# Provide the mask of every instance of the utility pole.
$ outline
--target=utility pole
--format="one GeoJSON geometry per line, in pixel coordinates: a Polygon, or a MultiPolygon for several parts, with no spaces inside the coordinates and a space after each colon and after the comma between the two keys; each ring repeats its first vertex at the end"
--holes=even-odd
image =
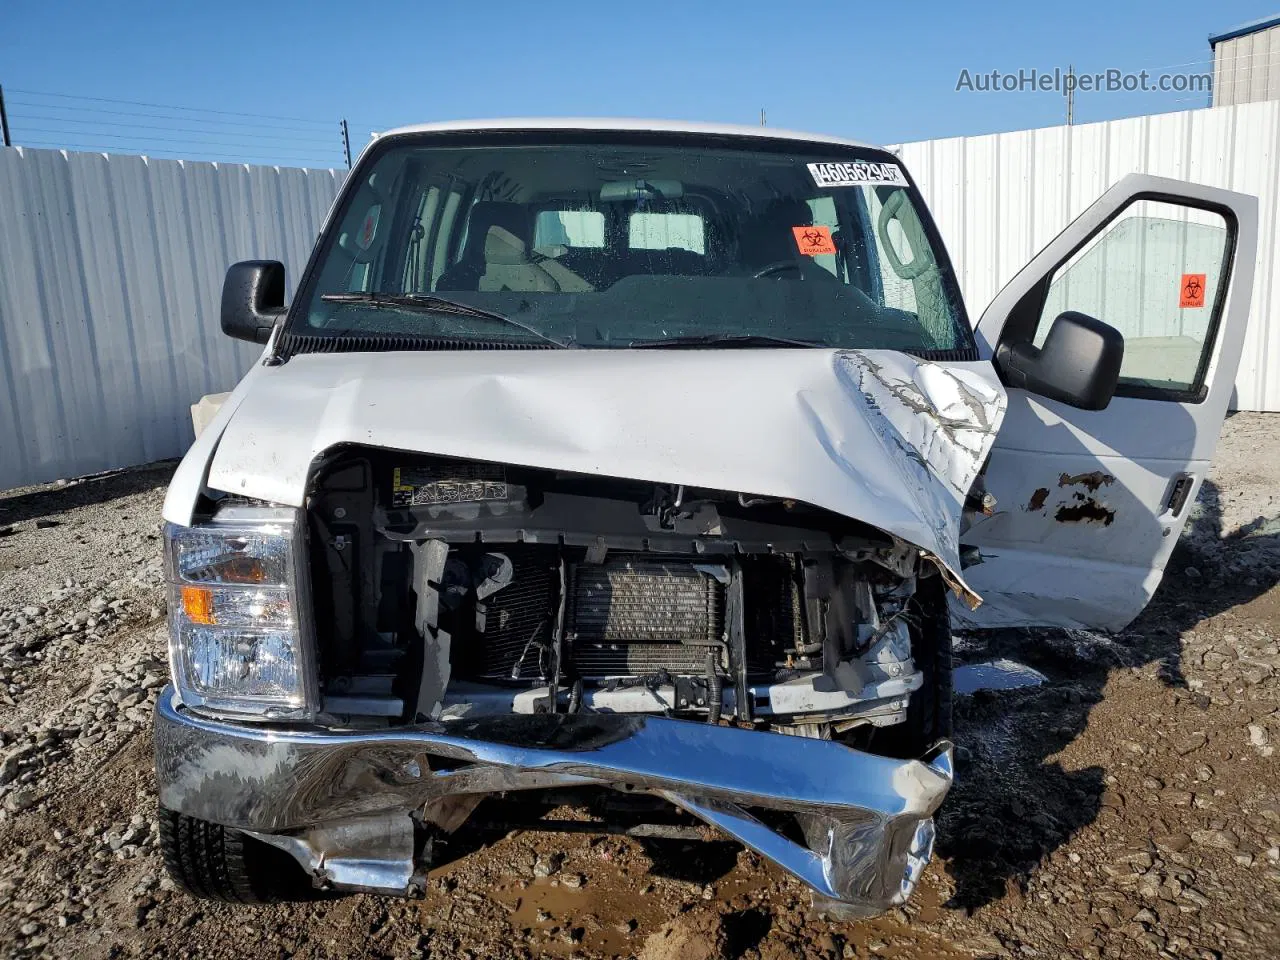
{"type": "Polygon", "coordinates": [[[4,147],[12,146],[2,86],[0,86],[0,142],[4,147]]]}
{"type": "Polygon", "coordinates": [[[1066,122],[1068,126],[1073,124],[1075,87],[1075,78],[1073,65],[1069,65],[1067,76],[1067,99],[1066,122]]]}
{"type": "Polygon", "coordinates": [[[762,127],[766,126],[766,115],[765,108],[762,107],[760,113],[760,124],[762,127]]]}
{"type": "Polygon", "coordinates": [[[346,165],[348,170],[351,170],[352,163],[348,125],[347,121],[344,117],[340,122],[346,165]]]}

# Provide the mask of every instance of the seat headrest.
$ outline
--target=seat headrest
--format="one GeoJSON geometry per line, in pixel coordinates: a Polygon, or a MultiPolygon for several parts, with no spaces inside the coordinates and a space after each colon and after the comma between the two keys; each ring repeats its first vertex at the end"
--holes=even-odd
{"type": "Polygon", "coordinates": [[[479,228],[487,229],[492,226],[501,226],[523,240],[527,240],[529,224],[529,215],[526,207],[517,203],[501,201],[481,201],[474,204],[471,214],[471,226],[473,230],[479,228]]]}
{"type": "Polygon", "coordinates": [[[812,213],[805,201],[782,199],[771,200],[760,212],[743,222],[740,246],[740,254],[747,265],[758,267],[772,263],[796,259],[797,253],[792,227],[812,225],[812,213]]]}
{"type": "Polygon", "coordinates": [[[470,215],[464,259],[489,260],[489,237],[491,228],[500,228],[508,239],[504,241],[508,247],[512,240],[517,241],[523,252],[529,245],[531,222],[527,208],[520,204],[501,201],[480,201],[473,205],[470,215]]]}
{"type": "Polygon", "coordinates": [[[484,260],[486,242],[489,236],[489,228],[500,227],[527,247],[529,243],[530,226],[529,211],[525,206],[498,200],[482,200],[471,208],[471,218],[467,224],[467,245],[463,255],[464,260],[484,260]]]}
{"type": "Polygon", "coordinates": [[[529,262],[529,259],[525,242],[503,226],[493,225],[487,229],[484,245],[484,259],[487,264],[523,264],[529,262]]]}
{"type": "Polygon", "coordinates": [[[812,224],[812,212],[808,204],[800,200],[777,199],[768,203],[756,218],[759,222],[790,227],[801,226],[808,226],[812,224]]]}

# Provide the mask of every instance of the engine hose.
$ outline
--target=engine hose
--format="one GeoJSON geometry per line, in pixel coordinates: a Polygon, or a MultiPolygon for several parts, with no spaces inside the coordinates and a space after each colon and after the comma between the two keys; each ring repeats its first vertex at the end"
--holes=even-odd
{"type": "Polygon", "coordinates": [[[721,718],[722,710],[722,681],[716,669],[715,653],[709,651],[707,658],[708,710],[708,722],[712,724],[718,724],[721,718]]]}

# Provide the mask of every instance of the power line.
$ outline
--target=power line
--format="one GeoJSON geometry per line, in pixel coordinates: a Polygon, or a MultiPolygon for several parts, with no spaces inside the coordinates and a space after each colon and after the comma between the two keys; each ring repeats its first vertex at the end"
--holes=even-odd
{"type": "Polygon", "coordinates": [[[95,116],[103,115],[184,121],[193,121],[225,126],[259,128],[282,130],[294,130],[307,133],[317,133],[316,129],[309,127],[298,127],[284,126],[275,122],[255,122],[243,120],[227,120],[199,117],[169,116],[153,112],[112,110],[95,107],[86,107],[32,102],[11,99],[10,103],[25,107],[43,110],[57,110],[91,114],[95,116]]]}
{"type": "Polygon", "coordinates": [[[339,166],[344,148],[340,128],[332,137],[324,136],[336,121],[284,115],[263,114],[120,98],[12,88],[7,93],[17,94],[17,134],[23,144],[43,149],[65,149],[181,157],[193,159],[214,158],[243,162],[245,156],[278,158],[285,161],[316,163],[326,168],[339,166]],[[317,160],[316,154],[326,155],[331,150],[335,156],[317,160]]]}
{"type": "MultiPolygon", "coordinates": [[[[1257,59],[1263,59],[1280,63],[1280,55],[1273,51],[1243,53],[1163,66],[1150,66],[1143,68],[1149,71],[1161,71],[1177,69],[1188,67],[1214,67],[1220,64],[1231,64],[1241,61],[1249,61],[1257,59]]],[[[1207,68],[1204,72],[1210,72],[1207,68]]]]}
{"type": "MultiPolygon", "coordinates": [[[[105,139],[148,142],[203,144],[228,147],[237,147],[249,149],[268,149],[280,152],[275,146],[216,139],[197,139],[182,137],[173,138],[169,137],[141,136],[130,134],[97,133],[90,135],[89,139],[105,139]]],[[[69,131],[38,127],[24,127],[25,131],[48,134],[67,134],[69,131]]],[[[75,135],[86,134],[90,131],[69,132],[75,135]]]]}
{"type": "MultiPolygon", "coordinates": [[[[262,134],[240,131],[227,131],[205,128],[192,128],[111,121],[100,122],[84,119],[27,115],[22,118],[26,121],[47,122],[93,126],[108,129],[135,129],[156,130],[179,133],[220,134],[251,139],[280,140],[292,143],[304,143],[333,145],[334,138],[296,137],[285,134],[262,134]]],[[[81,131],[66,131],[75,134],[81,131]]]]}
{"type": "MultiPolygon", "coordinates": [[[[239,164],[256,166],[279,165],[272,163],[251,163],[244,159],[244,155],[206,153],[202,151],[193,156],[191,151],[171,150],[148,150],[136,155],[149,157],[186,159],[195,162],[229,161],[239,164]]],[[[77,151],[96,153],[106,153],[118,156],[134,154],[121,154],[97,145],[85,144],[72,144],[59,141],[33,141],[29,140],[18,146],[32,148],[77,151]]],[[[300,156],[294,159],[310,160],[319,169],[333,169],[337,166],[330,161],[314,157],[300,156]]]]}
{"type": "Polygon", "coordinates": [[[267,119],[323,125],[329,125],[332,121],[317,120],[306,118],[240,112],[149,102],[90,96],[16,89],[10,91],[24,95],[117,104],[161,109],[208,113],[229,116],[236,116],[260,119],[267,119]]]}
{"type": "MultiPolygon", "coordinates": [[[[265,153],[283,156],[289,155],[310,157],[319,155],[322,151],[313,151],[302,149],[294,150],[269,144],[251,144],[221,141],[192,141],[185,139],[157,138],[146,140],[142,138],[105,134],[95,134],[82,130],[72,138],[101,144],[105,139],[126,140],[126,143],[111,145],[108,149],[142,152],[153,143],[191,145],[192,150],[201,150],[206,147],[244,150],[254,152],[258,155],[265,153]]],[[[35,138],[44,143],[62,143],[62,138],[55,139],[48,134],[59,135],[64,131],[49,131],[42,128],[30,128],[44,136],[35,138]]],[[[31,138],[21,137],[22,144],[35,143],[31,138]]],[[[159,146],[160,150],[178,149],[170,146],[159,146]]]]}

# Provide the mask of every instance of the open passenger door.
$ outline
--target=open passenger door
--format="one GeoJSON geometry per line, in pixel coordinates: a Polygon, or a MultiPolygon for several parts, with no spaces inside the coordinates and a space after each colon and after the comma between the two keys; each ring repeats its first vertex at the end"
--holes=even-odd
{"type": "Polygon", "coordinates": [[[979,350],[994,362],[1009,391],[1009,407],[985,471],[985,489],[997,499],[994,515],[977,517],[961,538],[966,580],[985,600],[975,612],[953,605],[956,623],[969,626],[1035,625],[1121,629],[1141,611],[1154,592],[1210,465],[1232,392],[1249,312],[1257,238],[1257,200],[1253,196],[1135,173],[1122,179],[1041,251],[995,298],[976,327],[979,350]],[[1034,365],[1050,355],[1045,343],[1054,340],[1054,375],[1081,385],[1073,397],[1045,386],[1034,365]],[[1114,337],[1123,334],[1123,358],[1114,337]]]}

